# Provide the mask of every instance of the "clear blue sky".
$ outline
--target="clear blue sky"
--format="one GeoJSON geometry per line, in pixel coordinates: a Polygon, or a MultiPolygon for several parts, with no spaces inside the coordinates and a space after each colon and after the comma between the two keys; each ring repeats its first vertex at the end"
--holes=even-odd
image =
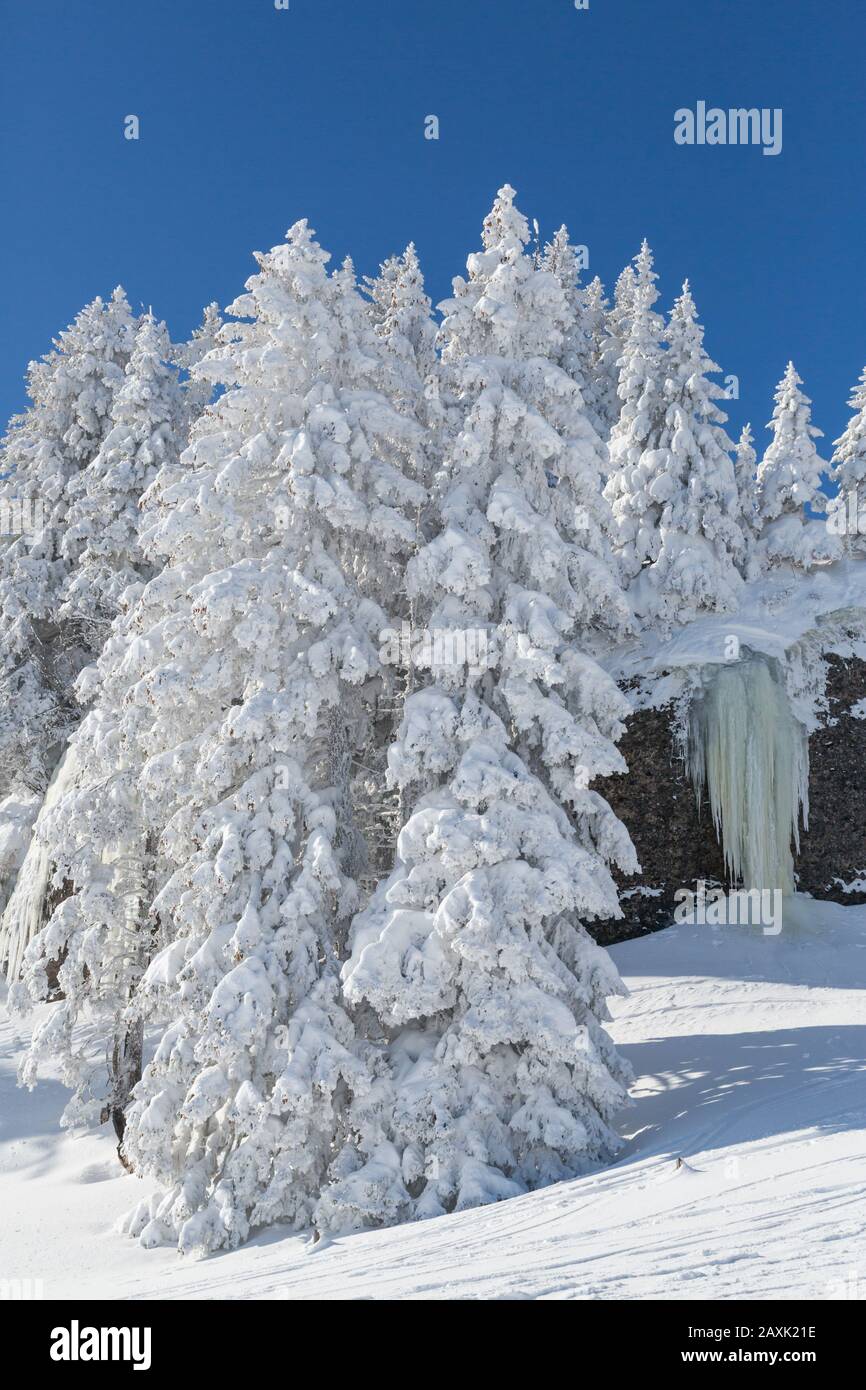
{"type": "Polygon", "coordinates": [[[351,252],[361,273],[414,238],[433,298],[442,298],[478,241],[481,220],[501,182],[514,183],[522,209],[549,234],[565,220],[608,286],[646,234],[656,253],[665,308],[688,274],[717,361],[740,378],[741,400],[731,408],[732,430],[750,416],[762,447],[773,387],[792,356],[815,403],[815,421],[832,439],[847,419],[845,400],[866,359],[864,216],[866,6],[859,0],[598,0],[578,12],[571,0],[292,0],[286,12],[263,0],[0,0],[3,52],[0,88],[0,177],[5,195],[0,230],[3,319],[0,410],[4,418],[24,404],[23,371],[86,301],[122,282],[135,306],[151,304],[178,338],[194,326],[206,301],[229,302],[253,269],[250,251],[272,246],[295,219],[306,215],[336,258],[351,252]],[[784,144],[777,158],[752,147],[680,147],[673,142],[674,110],[702,100],[713,106],[782,107],[784,144]],[[140,141],[123,139],[124,116],[140,116],[140,141]],[[423,139],[424,117],[439,116],[439,142],[423,139]]]}

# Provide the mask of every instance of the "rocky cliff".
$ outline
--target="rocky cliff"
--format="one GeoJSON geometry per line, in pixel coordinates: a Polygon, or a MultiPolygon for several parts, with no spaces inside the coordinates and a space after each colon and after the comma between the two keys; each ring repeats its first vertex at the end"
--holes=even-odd
{"type": "MultiPolygon", "coordinates": [[[[630,768],[628,775],[610,777],[594,784],[629,829],[642,867],[641,875],[630,879],[618,875],[624,919],[589,924],[594,937],[607,944],[670,924],[677,889],[694,888],[698,879],[723,885],[725,878],[723,856],[706,803],[700,810],[678,745],[673,707],[658,709],[639,709],[629,720],[620,747],[630,768]]],[[[812,896],[847,903],[866,902],[866,702],[859,718],[858,703],[866,701],[866,660],[827,655],[827,701],[820,725],[810,736],[809,826],[801,835],[800,851],[795,860],[798,890],[812,896]]]]}

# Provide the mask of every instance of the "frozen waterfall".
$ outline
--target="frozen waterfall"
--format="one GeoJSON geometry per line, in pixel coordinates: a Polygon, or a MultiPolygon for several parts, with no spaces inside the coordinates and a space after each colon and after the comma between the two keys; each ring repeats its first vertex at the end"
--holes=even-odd
{"type": "Polygon", "coordinates": [[[699,803],[706,791],[716,830],[722,844],[728,875],[748,888],[778,889],[787,895],[794,892],[792,842],[798,849],[801,808],[804,828],[808,825],[808,742],[805,732],[793,715],[776,663],[754,653],[730,665],[716,667],[708,677],[704,692],[692,705],[688,738],[688,765],[699,803]]]}

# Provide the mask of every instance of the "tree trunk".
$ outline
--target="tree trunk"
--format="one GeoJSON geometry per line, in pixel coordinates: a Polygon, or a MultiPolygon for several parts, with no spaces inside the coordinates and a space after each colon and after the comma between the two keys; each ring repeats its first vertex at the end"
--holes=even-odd
{"type": "Polygon", "coordinates": [[[112,1088],[110,1108],[110,1117],[118,1140],[117,1149],[118,1156],[123,1166],[133,1171],[123,1151],[123,1141],[126,1124],[125,1111],[132,1091],[142,1075],[143,1048],[143,1022],[139,1017],[130,1023],[118,1034],[112,1054],[112,1088]]]}
{"type": "MultiPolygon", "coordinates": [[[[146,835],[142,847],[139,862],[133,866],[130,882],[125,886],[126,910],[126,931],[129,935],[127,999],[132,1002],[139,982],[152,957],[156,939],[156,924],[150,919],[150,908],[153,895],[155,862],[155,843],[152,835],[146,835]]],[[[129,1172],[132,1167],[123,1150],[123,1141],[126,1125],[125,1114],[132,1092],[142,1076],[144,1027],[142,1017],[130,1011],[122,1011],[118,1019],[110,1066],[110,1097],[108,1111],[118,1140],[117,1151],[120,1161],[129,1172]]]]}

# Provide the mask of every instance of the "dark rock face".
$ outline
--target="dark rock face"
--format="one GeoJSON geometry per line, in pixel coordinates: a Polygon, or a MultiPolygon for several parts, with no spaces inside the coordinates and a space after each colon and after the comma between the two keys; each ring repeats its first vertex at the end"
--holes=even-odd
{"type": "Polygon", "coordinates": [[[801,834],[800,855],[794,860],[800,890],[819,898],[850,904],[866,902],[866,892],[843,892],[842,885],[866,877],[866,719],[853,718],[848,711],[852,705],[866,697],[866,662],[826,655],[829,668],[827,687],[829,708],[825,724],[810,737],[809,830],[801,834]]]}
{"type": "MultiPolygon", "coordinates": [[[[674,894],[682,888],[694,890],[698,878],[709,886],[726,882],[723,856],[706,803],[700,809],[673,734],[672,709],[636,711],[619,746],[629,766],[629,775],[601,779],[593,784],[629,829],[643,871],[633,878],[616,874],[624,918],[587,924],[593,936],[605,945],[669,925],[676,904],[674,894]]],[[[810,798],[809,831],[801,833],[801,848],[794,864],[800,891],[846,903],[866,902],[866,892],[844,893],[841,885],[866,876],[866,719],[855,719],[848,712],[853,704],[866,697],[866,661],[828,656],[828,711],[824,725],[810,737],[810,798]]]]}
{"type": "Polygon", "coordinates": [[[605,945],[670,925],[675,904],[674,894],[679,888],[695,888],[696,880],[722,881],[724,876],[723,854],[716,837],[709,809],[705,804],[699,812],[695,795],[674,736],[672,710],[666,708],[637,711],[629,720],[619,746],[629,767],[628,775],[617,775],[594,782],[592,787],[606,799],[630,832],[641,866],[641,874],[631,877],[616,873],[624,918],[588,924],[593,936],[605,945]]]}

